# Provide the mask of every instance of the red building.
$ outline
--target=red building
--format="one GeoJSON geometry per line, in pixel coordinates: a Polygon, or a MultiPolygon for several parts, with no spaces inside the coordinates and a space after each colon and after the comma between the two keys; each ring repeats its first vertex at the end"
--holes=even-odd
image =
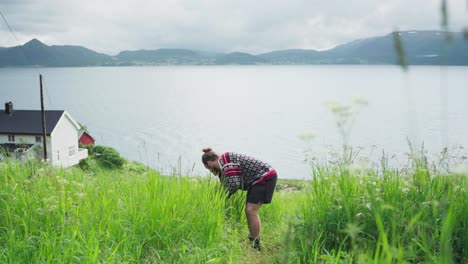
{"type": "Polygon", "coordinates": [[[78,143],[80,144],[87,145],[91,145],[89,144],[94,145],[95,143],[95,139],[87,133],[85,132],[83,132],[79,138],[79,139],[78,143]]]}

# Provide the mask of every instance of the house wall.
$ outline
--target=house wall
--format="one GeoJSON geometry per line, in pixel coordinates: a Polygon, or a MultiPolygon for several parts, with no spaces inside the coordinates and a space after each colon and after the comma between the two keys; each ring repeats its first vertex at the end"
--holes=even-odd
{"type": "MultiPolygon", "coordinates": [[[[0,144],[10,143],[17,144],[22,144],[20,143],[29,144],[36,144],[36,136],[32,135],[13,135],[15,136],[15,140],[16,141],[12,142],[8,140],[8,136],[7,134],[5,135],[1,134],[3,135],[0,135],[0,144]]],[[[41,138],[42,140],[42,137],[41,138]]]]}
{"type": "MultiPolygon", "coordinates": [[[[9,134],[3,135],[4,134],[0,135],[0,144],[28,144],[39,145],[40,147],[39,155],[41,156],[37,157],[42,160],[43,159],[42,146],[43,148],[42,136],[38,135],[21,135],[15,134],[15,142],[9,141],[9,134]],[[40,142],[36,142],[36,137],[40,137],[40,142]]],[[[51,153],[51,143],[50,136],[47,136],[47,141],[48,157],[50,157],[51,153]]]]}
{"type": "Polygon", "coordinates": [[[94,140],[90,136],[85,133],[83,134],[82,135],[79,140],[79,143],[85,145],[95,144],[94,140]]]}
{"type": "Polygon", "coordinates": [[[87,157],[87,150],[79,149],[78,146],[78,135],[77,128],[70,119],[66,113],[60,119],[57,124],[51,136],[52,140],[51,145],[51,154],[49,157],[50,162],[55,166],[65,167],[72,166],[78,164],[79,160],[87,157]]]}

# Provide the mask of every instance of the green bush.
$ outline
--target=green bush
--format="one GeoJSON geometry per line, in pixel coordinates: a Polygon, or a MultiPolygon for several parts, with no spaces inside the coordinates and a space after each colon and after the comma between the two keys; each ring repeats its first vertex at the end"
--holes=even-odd
{"type": "Polygon", "coordinates": [[[125,162],[125,161],[116,150],[110,147],[98,146],[97,145],[94,149],[97,158],[101,163],[104,166],[111,168],[122,168],[122,167],[125,162]]]}
{"type": "Polygon", "coordinates": [[[127,171],[141,174],[146,172],[148,171],[148,167],[141,164],[137,162],[127,162],[124,167],[124,170],[128,170],[127,171]]]}
{"type": "Polygon", "coordinates": [[[80,160],[78,165],[80,169],[81,169],[85,171],[89,171],[90,169],[90,157],[88,156],[87,158],[80,160]]]}
{"type": "Polygon", "coordinates": [[[96,145],[98,146],[94,146],[94,153],[101,154],[103,153],[105,149],[109,149],[108,148],[112,149],[114,148],[102,146],[100,145],[96,145]]]}
{"type": "Polygon", "coordinates": [[[117,152],[114,148],[105,146],[85,145],[80,144],[80,148],[86,148],[89,155],[87,159],[80,161],[79,166],[83,171],[93,171],[98,168],[102,167],[114,169],[122,169],[124,164],[126,163],[124,158],[121,157],[118,151],[117,152]]]}
{"type": "Polygon", "coordinates": [[[88,150],[88,154],[91,155],[93,155],[95,151],[95,146],[91,144],[87,145],[80,144],[79,148],[80,146],[80,148],[84,148],[88,150]]]}

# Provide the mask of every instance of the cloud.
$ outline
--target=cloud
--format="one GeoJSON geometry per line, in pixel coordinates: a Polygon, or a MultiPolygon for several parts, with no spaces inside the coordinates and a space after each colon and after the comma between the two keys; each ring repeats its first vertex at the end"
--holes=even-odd
{"type": "MultiPolygon", "coordinates": [[[[167,48],[186,48],[229,52],[238,51],[257,53],[280,49],[295,48],[315,49],[322,50],[359,38],[387,34],[397,27],[401,30],[424,29],[440,29],[440,0],[397,0],[377,1],[373,0],[339,1],[298,0],[282,1],[276,0],[238,1],[192,0],[169,0],[161,1],[139,0],[128,1],[118,0],[91,0],[74,1],[52,0],[1,0],[0,10],[6,17],[17,36],[19,42],[23,43],[35,37],[50,45],[82,45],[97,51],[113,54],[123,50],[167,48]]],[[[451,29],[459,31],[468,24],[468,14],[465,0],[448,0],[451,29]]],[[[13,46],[17,44],[2,21],[0,25],[0,46],[13,46]]]]}

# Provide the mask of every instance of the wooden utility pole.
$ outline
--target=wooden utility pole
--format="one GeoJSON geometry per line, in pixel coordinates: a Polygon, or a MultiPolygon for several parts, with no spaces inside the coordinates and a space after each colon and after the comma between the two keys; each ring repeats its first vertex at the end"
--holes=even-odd
{"type": "Polygon", "coordinates": [[[46,130],[45,113],[44,109],[43,92],[42,76],[40,73],[40,94],[41,106],[42,124],[43,145],[44,155],[44,161],[47,162],[47,144],[46,139],[47,141],[46,134],[46,130]]]}

